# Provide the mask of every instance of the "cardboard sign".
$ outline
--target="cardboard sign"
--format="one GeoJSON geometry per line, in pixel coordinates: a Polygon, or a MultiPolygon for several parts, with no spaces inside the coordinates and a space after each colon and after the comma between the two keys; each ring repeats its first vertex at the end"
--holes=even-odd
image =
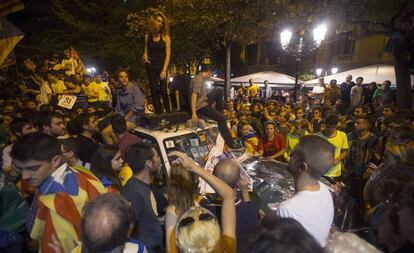
{"type": "Polygon", "coordinates": [[[62,95],[60,99],[59,98],[58,106],[71,110],[76,102],[77,98],[76,96],[70,95],[62,95]]]}

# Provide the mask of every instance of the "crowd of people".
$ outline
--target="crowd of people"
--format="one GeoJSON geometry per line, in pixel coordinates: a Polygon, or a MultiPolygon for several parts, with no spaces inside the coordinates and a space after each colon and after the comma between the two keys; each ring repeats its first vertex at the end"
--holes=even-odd
{"type": "Polygon", "coordinates": [[[25,60],[18,84],[3,93],[7,97],[1,103],[0,139],[2,151],[0,178],[0,252],[79,252],[83,253],[114,252],[264,252],[414,252],[414,120],[412,112],[398,111],[395,106],[395,93],[389,81],[378,84],[349,76],[338,87],[336,79],[326,84],[322,78],[313,90],[278,90],[265,81],[263,88],[251,80],[249,85],[233,89],[227,98],[222,89],[209,87],[206,83],[212,75],[212,67],[205,64],[193,79],[180,68],[168,91],[166,76],[170,53],[161,48],[170,47],[169,37],[162,31],[167,17],[157,13],[154,18],[155,32],[147,37],[144,57],[149,77],[149,90],[130,82],[128,70],[120,69],[112,79],[107,72],[91,75],[82,73],[82,67],[72,49],[66,51],[63,61],[56,55],[38,66],[30,59],[25,60]],[[171,168],[165,183],[156,179],[163,169],[160,150],[130,132],[147,113],[161,113],[175,110],[187,110],[193,122],[205,118],[215,120],[228,149],[242,151],[258,158],[289,163],[287,168],[293,176],[296,195],[283,201],[274,213],[263,213],[251,199],[248,180],[242,174],[240,164],[229,157],[216,164],[212,174],[206,171],[184,153],[176,151],[170,153],[171,168]],[[368,228],[372,236],[365,240],[354,234],[334,225],[339,212],[333,196],[344,191],[357,216],[350,228],[368,228]],[[215,190],[215,194],[201,194],[199,190],[200,177],[215,190]],[[153,53],[165,60],[159,62],[153,53]]]}

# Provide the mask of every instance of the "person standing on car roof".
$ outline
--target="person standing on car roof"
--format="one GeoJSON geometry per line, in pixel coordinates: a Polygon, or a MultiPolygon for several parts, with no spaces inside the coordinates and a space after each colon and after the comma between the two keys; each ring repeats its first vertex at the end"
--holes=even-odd
{"type": "Polygon", "coordinates": [[[203,116],[210,119],[217,121],[219,130],[227,146],[231,149],[238,150],[243,148],[234,141],[227,126],[226,119],[222,112],[223,106],[223,91],[220,89],[214,89],[208,93],[206,81],[212,76],[212,69],[210,65],[202,65],[201,70],[191,81],[190,87],[191,101],[191,105],[192,119],[197,120],[199,115],[203,116]],[[215,108],[212,107],[215,102],[215,108]]]}

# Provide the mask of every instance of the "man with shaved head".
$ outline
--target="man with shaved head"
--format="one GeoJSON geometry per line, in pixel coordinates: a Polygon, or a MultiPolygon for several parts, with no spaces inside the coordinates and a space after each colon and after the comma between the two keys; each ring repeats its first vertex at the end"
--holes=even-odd
{"type": "MultiPolygon", "coordinates": [[[[250,199],[248,189],[248,180],[245,178],[240,176],[241,167],[237,161],[233,159],[226,159],[219,162],[214,168],[213,175],[214,175],[223,181],[233,189],[235,193],[236,219],[236,235],[238,239],[238,247],[240,246],[239,242],[242,242],[242,238],[246,236],[259,221],[259,210],[250,199]],[[241,189],[241,197],[237,190],[237,189],[241,189]]],[[[201,205],[208,209],[218,217],[220,217],[221,209],[221,201],[216,194],[208,194],[202,202],[201,205]]]]}
{"type": "Polygon", "coordinates": [[[81,223],[82,235],[82,243],[72,252],[77,253],[96,253],[111,252],[116,253],[143,252],[147,252],[144,245],[137,240],[130,240],[128,239],[134,226],[135,220],[134,214],[131,206],[126,199],[121,196],[110,193],[108,193],[98,197],[94,200],[86,204],[83,210],[83,215],[81,223]]]}
{"type": "Polygon", "coordinates": [[[281,203],[277,211],[278,216],[285,218],[292,218],[298,221],[319,243],[323,247],[325,247],[327,238],[333,221],[334,212],[332,196],[327,186],[317,180],[330,169],[334,161],[334,157],[335,147],[327,140],[317,136],[309,135],[301,137],[298,143],[292,152],[288,167],[294,178],[296,194],[291,198],[281,203]]]}

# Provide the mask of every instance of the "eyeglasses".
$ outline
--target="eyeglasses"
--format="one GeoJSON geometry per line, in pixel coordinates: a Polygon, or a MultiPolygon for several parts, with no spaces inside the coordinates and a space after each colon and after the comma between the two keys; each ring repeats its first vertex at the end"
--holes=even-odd
{"type": "MultiPolygon", "coordinates": [[[[179,230],[183,227],[189,226],[193,224],[195,221],[196,220],[192,217],[187,217],[183,219],[182,219],[179,224],[178,227],[179,230]]],[[[214,216],[212,214],[208,213],[203,213],[199,215],[198,220],[201,221],[208,221],[214,219],[214,216]]]]}

